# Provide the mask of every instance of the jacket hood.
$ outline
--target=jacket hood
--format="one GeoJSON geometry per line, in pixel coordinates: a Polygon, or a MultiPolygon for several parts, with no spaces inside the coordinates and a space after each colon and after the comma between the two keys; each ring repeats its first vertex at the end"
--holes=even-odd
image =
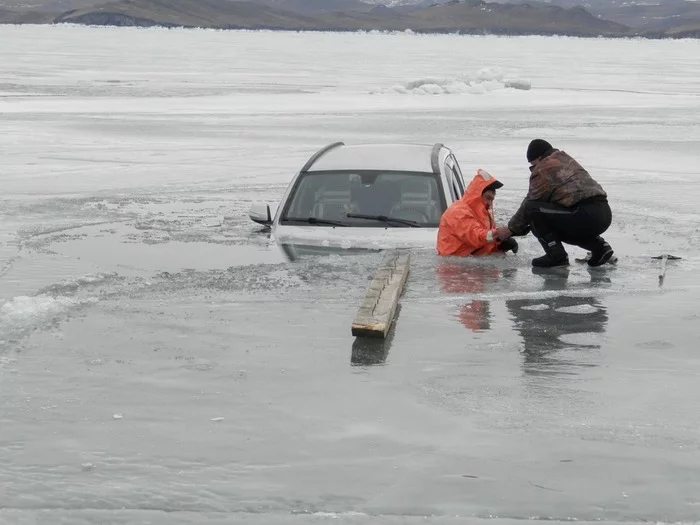
{"type": "Polygon", "coordinates": [[[491,186],[495,189],[497,189],[503,186],[503,184],[483,169],[478,169],[472,180],[468,186],[462,199],[471,207],[475,204],[481,201],[481,196],[485,189],[491,186]]]}

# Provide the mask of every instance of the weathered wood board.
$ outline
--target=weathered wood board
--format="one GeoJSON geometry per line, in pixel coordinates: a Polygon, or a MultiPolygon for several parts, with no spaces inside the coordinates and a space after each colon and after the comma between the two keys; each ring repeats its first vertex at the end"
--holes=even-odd
{"type": "Polygon", "coordinates": [[[386,254],[380,266],[377,270],[358,309],[356,316],[352,325],[352,336],[359,337],[385,338],[393,322],[398,302],[403,290],[409,272],[410,256],[407,252],[392,251],[386,254]]]}

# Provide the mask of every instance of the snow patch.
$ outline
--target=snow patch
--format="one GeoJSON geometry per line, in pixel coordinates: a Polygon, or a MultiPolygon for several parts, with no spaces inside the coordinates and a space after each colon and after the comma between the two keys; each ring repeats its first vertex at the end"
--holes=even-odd
{"type": "Polygon", "coordinates": [[[310,515],[321,517],[327,517],[333,519],[337,519],[345,517],[367,517],[368,515],[364,513],[355,511],[333,512],[318,511],[313,513],[310,515]]]}
{"type": "Polygon", "coordinates": [[[0,306],[0,337],[5,338],[2,334],[9,335],[21,333],[44,322],[49,321],[65,312],[71,308],[85,304],[98,302],[96,298],[78,300],[67,297],[54,297],[43,294],[33,296],[17,296],[0,306]]]}
{"type": "MultiPolygon", "coordinates": [[[[0,369],[10,366],[15,364],[17,360],[14,358],[6,356],[0,356],[0,369]]],[[[1,345],[5,342],[4,341],[0,341],[0,345],[1,345]]]]}
{"type": "Polygon", "coordinates": [[[546,310],[550,308],[548,305],[544,304],[538,304],[534,305],[526,306],[521,307],[522,310],[535,311],[537,311],[546,310]]]}
{"type": "Polygon", "coordinates": [[[75,300],[65,297],[54,298],[47,295],[39,295],[35,296],[18,296],[6,302],[0,309],[0,320],[5,320],[15,322],[35,318],[39,318],[53,315],[73,306],[76,302],[75,300]]]}
{"type": "Polygon", "coordinates": [[[403,85],[395,85],[391,87],[369,91],[372,94],[436,95],[455,94],[484,94],[492,91],[506,89],[527,90],[531,89],[531,82],[508,73],[501,68],[483,68],[473,75],[464,75],[452,78],[448,77],[427,77],[411,81],[403,85]]]}

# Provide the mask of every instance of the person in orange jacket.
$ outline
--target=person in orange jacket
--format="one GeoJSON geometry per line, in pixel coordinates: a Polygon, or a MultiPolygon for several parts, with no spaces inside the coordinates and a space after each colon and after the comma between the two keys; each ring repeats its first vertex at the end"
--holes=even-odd
{"type": "Polygon", "coordinates": [[[500,241],[495,237],[496,225],[493,213],[493,203],[497,189],[504,185],[483,169],[478,169],[461,199],[452,203],[443,214],[439,223],[437,245],[438,254],[442,256],[459,256],[484,255],[512,250],[516,254],[518,249],[517,242],[512,238],[500,241]]]}

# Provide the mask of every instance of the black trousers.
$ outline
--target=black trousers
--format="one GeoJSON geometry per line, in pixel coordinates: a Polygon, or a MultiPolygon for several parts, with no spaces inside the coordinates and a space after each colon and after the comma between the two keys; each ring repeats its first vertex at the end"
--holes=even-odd
{"type": "Polygon", "coordinates": [[[526,216],[529,221],[532,232],[539,240],[548,243],[554,241],[575,245],[587,250],[591,250],[600,244],[598,237],[608,229],[612,221],[612,214],[610,206],[606,199],[587,199],[570,208],[547,202],[539,201],[532,201],[526,204],[526,216]]]}

